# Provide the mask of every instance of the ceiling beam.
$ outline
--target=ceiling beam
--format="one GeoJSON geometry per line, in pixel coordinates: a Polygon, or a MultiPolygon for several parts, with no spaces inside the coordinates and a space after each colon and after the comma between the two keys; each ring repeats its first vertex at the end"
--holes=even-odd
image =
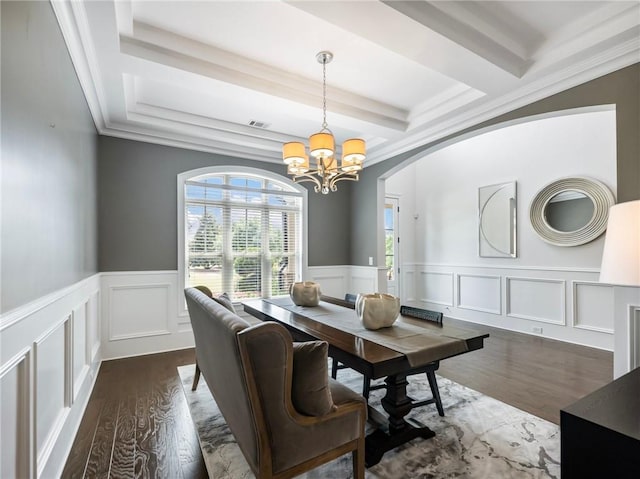
{"type": "MultiPolygon", "coordinates": [[[[287,3],[321,19],[355,34],[447,77],[487,94],[498,94],[517,83],[518,77],[526,67],[516,55],[511,55],[507,49],[493,42],[494,53],[485,52],[489,59],[469,49],[470,39],[465,40],[465,45],[460,44],[427,25],[425,2],[334,2],[312,1],[288,1],[287,3]]],[[[482,38],[484,46],[476,49],[489,50],[492,42],[477,31],[474,38],[482,38]]],[[[445,15],[438,10],[438,17],[441,22],[445,15]]]]}

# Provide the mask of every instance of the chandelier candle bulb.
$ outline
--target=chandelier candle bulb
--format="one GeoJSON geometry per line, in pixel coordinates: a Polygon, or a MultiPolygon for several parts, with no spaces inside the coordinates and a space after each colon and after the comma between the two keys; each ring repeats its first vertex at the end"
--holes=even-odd
{"type": "Polygon", "coordinates": [[[305,173],[309,170],[309,166],[308,157],[305,157],[302,162],[298,163],[299,162],[289,164],[287,168],[288,174],[292,174],[296,175],[305,173]]]}

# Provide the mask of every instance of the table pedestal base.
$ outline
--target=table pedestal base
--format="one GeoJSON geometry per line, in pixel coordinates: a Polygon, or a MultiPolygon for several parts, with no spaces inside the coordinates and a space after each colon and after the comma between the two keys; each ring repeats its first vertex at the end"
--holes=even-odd
{"type": "MultiPolygon", "coordinates": [[[[436,436],[432,430],[417,421],[404,419],[413,407],[413,401],[406,394],[407,383],[405,374],[398,374],[386,377],[386,395],[382,399],[381,403],[388,416],[388,432],[380,428],[367,436],[365,446],[365,464],[368,468],[378,463],[386,452],[413,439],[420,437],[427,439],[436,436]]],[[[370,415],[370,419],[376,419],[370,415]]]]}
{"type": "Polygon", "coordinates": [[[366,437],[365,448],[365,463],[366,467],[370,467],[379,463],[385,453],[390,450],[407,442],[419,437],[426,439],[432,438],[436,435],[432,430],[416,421],[414,425],[407,423],[405,427],[400,431],[392,433],[388,433],[381,429],[377,429],[366,437]]]}

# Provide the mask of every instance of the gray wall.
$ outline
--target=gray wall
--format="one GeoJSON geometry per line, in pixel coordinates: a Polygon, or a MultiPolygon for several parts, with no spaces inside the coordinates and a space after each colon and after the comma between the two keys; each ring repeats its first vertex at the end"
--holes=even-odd
{"type": "Polygon", "coordinates": [[[378,179],[390,170],[412,156],[443,142],[472,131],[511,120],[549,112],[595,105],[616,104],[617,138],[617,202],[624,202],[640,198],[640,64],[636,64],[549,97],[434,142],[422,146],[365,169],[359,182],[353,185],[351,195],[351,210],[358,213],[352,224],[350,265],[368,265],[368,256],[375,255],[377,238],[376,223],[376,188],[378,179]]]}
{"type": "Polygon", "coordinates": [[[48,2],[15,2],[1,1],[1,137],[2,143],[0,193],[0,312],[8,311],[53,291],[63,288],[97,272],[96,183],[97,133],[52,9],[48,2]]]}
{"type": "MultiPolygon", "coordinates": [[[[285,171],[285,165],[260,162],[129,140],[101,136],[99,140],[99,160],[98,164],[99,194],[98,208],[99,228],[99,271],[177,270],[177,174],[206,166],[227,165],[231,166],[238,165],[262,169],[283,175],[285,171]]],[[[350,225],[349,184],[344,182],[338,184],[338,192],[323,196],[309,190],[308,223],[309,265],[349,264],[350,225]]]]}

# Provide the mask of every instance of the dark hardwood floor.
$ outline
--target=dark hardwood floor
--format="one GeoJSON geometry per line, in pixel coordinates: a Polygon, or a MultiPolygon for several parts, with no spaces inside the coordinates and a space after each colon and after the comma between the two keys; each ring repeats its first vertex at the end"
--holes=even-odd
{"type": "MultiPolygon", "coordinates": [[[[191,479],[207,477],[195,430],[181,388],[176,367],[195,362],[193,349],[103,362],[96,383],[63,473],[64,478],[152,478],[191,479]]],[[[443,361],[438,374],[555,423],[559,422],[560,409],[612,380],[613,353],[570,344],[448,319],[452,323],[489,332],[492,336],[486,340],[484,349],[443,361]]]]}
{"type": "Polygon", "coordinates": [[[194,427],[190,416],[176,369],[178,366],[195,363],[194,349],[171,352],[103,362],[92,394],[63,472],[63,478],[150,478],[185,479],[206,478],[207,474],[194,427]]]}
{"type": "Polygon", "coordinates": [[[583,346],[446,318],[448,323],[465,328],[484,331],[490,334],[483,349],[445,360],[441,364],[437,374],[559,425],[560,409],[613,380],[613,353],[583,346]]]}

